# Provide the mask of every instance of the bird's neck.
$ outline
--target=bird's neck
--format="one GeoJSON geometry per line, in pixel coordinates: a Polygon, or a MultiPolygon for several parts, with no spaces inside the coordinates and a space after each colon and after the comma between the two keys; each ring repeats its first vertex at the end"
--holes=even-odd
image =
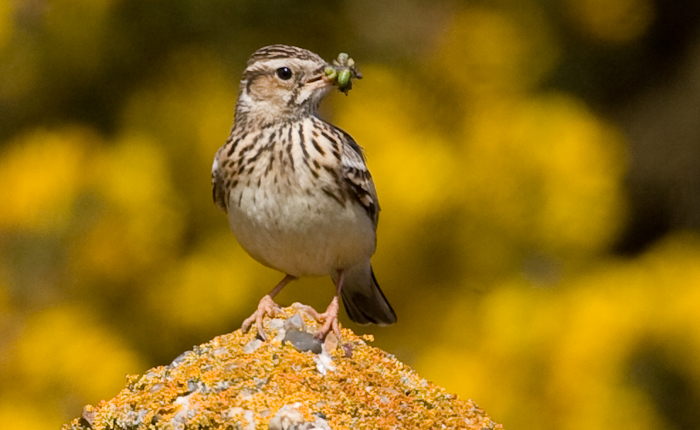
{"type": "Polygon", "coordinates": [[[263,128],[271,126],[275,124],[300,121],[308,117],[317,116],[318,109],[320,102],[320,98],[315,98],[300,105],[296,105],[287,103],[283,103],[267,100],[254,100],[244,87],[242,87],[236,104],[235,113],[234,128],[243,127],[249,129],[263,128]]]}
{"type": "Polygon", "coordinates": [[[317,109],[301,110],[296,110],[292,112],[256,105],[255,108],[239,103],[235,108],[234,128],[255,129],[260,129],[269,127],[278,124],[298,122],[310,117],[317,117],[317,109]]]}

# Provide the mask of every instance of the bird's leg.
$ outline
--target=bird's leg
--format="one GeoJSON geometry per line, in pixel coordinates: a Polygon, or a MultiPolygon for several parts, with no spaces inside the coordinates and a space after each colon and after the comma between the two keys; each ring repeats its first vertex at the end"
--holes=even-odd
{"type": "Polygon", "coordinates": [[[324,324],[315,336],[319,339],[324,339],[331,329],[333,331],[337,338],[341,340],[338,322],[339,300],[344,278],[344,273],[343,269],[338,271],[339,276],[336,285],[336,293],[325,312],[317,315],[317,320],[323,320],[324,324]]]}
{"type": "Polygon", "coordinates": [[[255,312],[242,323],[242,330],[245,332],[254,321],[259,336],[263,338],[263,340],[267,340],[267,336],[264,332],[263,325],[263,319],[265,315],[274,316],[283,313],[280,306],[275,303],[273,299],[289,282],[297,278],[287,274],[270,292],[261,299],[255,312]]]}

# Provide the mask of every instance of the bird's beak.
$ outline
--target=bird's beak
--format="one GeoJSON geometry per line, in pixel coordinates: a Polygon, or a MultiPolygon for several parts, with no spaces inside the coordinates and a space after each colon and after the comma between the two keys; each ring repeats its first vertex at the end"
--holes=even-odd
{"type": "Polygon", "coordinates": [[[330,86],[336,85],[335,84],[335,82],[329,78],[329,76],[324,72],[322,72],[322,79],[324,83],[330,86]]]}
{"type": "Polygon", "coordinates": [[[318,88],[323,88],[330,87],[336,84],[330,79],[329,79],[328,75],[324,73],[324,69],[320,69],[306,81],[306,85],[311,85],[318,88]]]}

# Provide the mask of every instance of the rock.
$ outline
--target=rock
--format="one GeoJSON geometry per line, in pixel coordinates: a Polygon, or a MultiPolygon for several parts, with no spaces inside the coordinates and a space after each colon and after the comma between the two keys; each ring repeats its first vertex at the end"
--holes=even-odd
{"type": "MultiPolygon", "coordinates": [[[[257,337],[255,331],[226,334],[183,354],[170,365],[157,367],[148,371],[142,376],[129,376],[126,387],[114,398],[84,409],[82,416],[63,426],[63,430],[149,429],[245,429],[264,428],[290,430],[337,430],[363,428],[386,429],[446,428],[451,429],[502,429],[502,425],[496,423],[471,400],[463,400],[421,377],[390,354],[366,344],[372,336],[359,337],[347,329],[341,329],[342,339],[329,343],[337,346],[331,352],[321,347],[321,354],[299,351],[289,342],[274,341],[250,343],[257,337]]],[[[290,331],[302,328],[313,334],[319,325],[305,314],[302,325],[293,308],[286,308],[287,319],[295,318],[287,326],[290,331]]],[[[274,328],[285,331],[284,324],[274,323],[274,328]]],[[[272,330],[269,318],[265,322],[266,330],[272,330]]]]}

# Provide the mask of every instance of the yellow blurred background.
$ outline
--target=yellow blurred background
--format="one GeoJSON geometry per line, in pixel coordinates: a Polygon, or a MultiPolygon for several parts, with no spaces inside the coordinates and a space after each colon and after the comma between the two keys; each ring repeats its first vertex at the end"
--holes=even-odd
{"type": "MultiPolygon", "coordinates": [[[[192,346],[236,329],[260,299],[282,276],[249,258],[230,234],[225,216],[212,204],[209,175],[212,158],[230,130],[238,83],[248,54],[271,42],[300,45],[329,59],[348,51],[365,74],[347,97],[334,93],[322,107],[322,116],[349,132],[366,150],[382,206],[374,266],[378,281],[398,313],[399,323],[389,328],[347,326],[376,335],[376,344],[417,369],[426,378],[480,404],[497,421],[512,429],[588,429],[592,428],[683,429],[700,428],[700,170],[700,109],[698,13],[690,1],[604,0],[393,1],[347,0],[254,2],[242,0],[11,0],[0,3],[0,422],[4,428],[53,429],[82,413],[82,406],[113,397],[125,383],[125,376],[167,363],[192,346]]],[[[278,297],[281,304],[301,301],[323,309],[334,294],[330,279],[306,279],[288,286],[278,297]]]]}

